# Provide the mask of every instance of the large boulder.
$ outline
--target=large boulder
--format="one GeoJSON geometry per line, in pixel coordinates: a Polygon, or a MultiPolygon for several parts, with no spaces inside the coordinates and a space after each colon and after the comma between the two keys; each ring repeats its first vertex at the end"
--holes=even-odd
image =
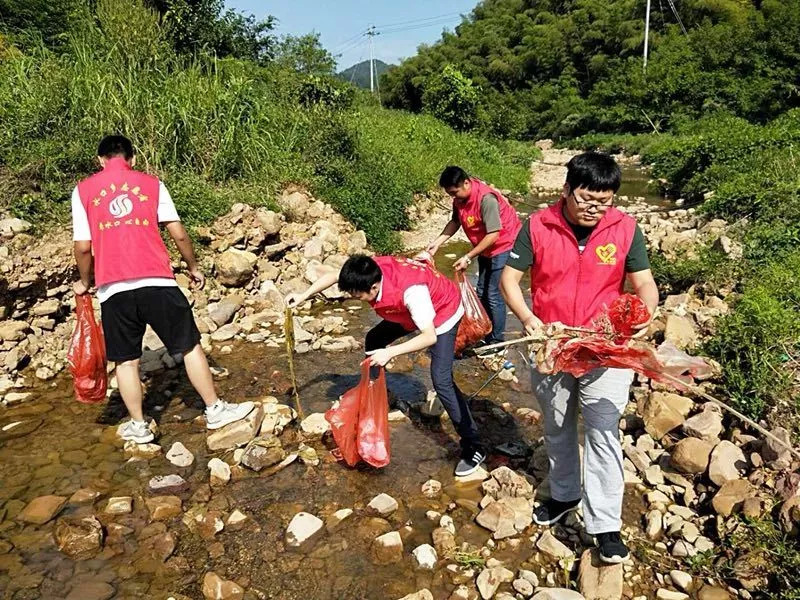
{"type": "Polygon", "coordinates": [[[710,442],[714,441],[719,438],[723,428],[722,421],[722,415],[720,409],[712,403],[708,403],[704,407],[703,411],[687,419],[683,425],[683,430],[686,435],[710,442]]]}
{"type": "Polygon", "coordinates": [[[601,563],[597,549],[586,549],[582,555],[580,560],[578,580],[580,592],[586,600],[621,600],[623,592],[623,564],[610,565],[601,563]]]}
{"type": "Polygon", "coordinates": [[[210,451],[225,450],[244,445],[250,442],[257,435],[263,419],[263,410],[261,405],[257,404],[253,410],[243,419],[242,419],[210,433],[207,437],[207,445],[210,451]]]}
{"type": "Polygon", "coordinates": [[[671,431],[682,424],[693,406],[692,400],[674,393],[652,392],[645,400],[642,414],[645,424],[645,429],[654,439],[658,440],[671,431]]]}
{"type": "Polygon", "coordinates": [[[83,560],[94,557],[102,548],[104,536],[101,523],[93,516],[85,517],[65,517],[58,520],[55,527],[54,535],[58,549],[74,560],[83,560]]]}
{"type": "Polygon", "coordinates": [[[217,279],[224,285],[232,287],[240,287],[246,284],[252,277],[258,257],[252,253],[231,248],[222,253],[216,260],[217,279]]]}
{"type": "Polygon", "coordinates": [[[740,470],[747,468],[747,461],[741,449],[730,441],[722,441],[712,450],[709,468],[709,477],[714,484],[721,486],[730,481],[739,479],[740,475],[740,470]]]}
{"type": "Polygon", "coordinates": [[[679,471],[689,474],[697,474],[704,473],[708,467],[710,455],[713,447],[710,443],[694,437],[690,437],[681,440],[673,447],[670,462],[679,471]]]}
{"type": "Polygon", "coordinates": [[[243,305],[244,299],[241,295],[235,294],[231,294],[219,302],[214,304],[209,304],[207,309],[210,317],[219,328],[231,321],[243,305]]]}

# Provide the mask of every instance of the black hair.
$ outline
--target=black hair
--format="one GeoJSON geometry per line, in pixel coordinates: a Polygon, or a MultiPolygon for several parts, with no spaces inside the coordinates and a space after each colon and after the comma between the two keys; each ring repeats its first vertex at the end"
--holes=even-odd
{"type": "Polygon", "coordinates": [[[368,292],[374,284],[380,282],[382,278],[382,273],[378,265],[371,257],[361,254],[354,254],[344,264],[341,269],[338,280],[338,285],[341,291],[350,294],[358,292],[368,292]]]}
{"type": "Polygon", "coordinates": [[[129,139],[121,135],[108,135],[103,137],[98,146],[97,156],[105,158],[109,158],[121,156],[130,161],[134,155],[134,151],[132,143],[129,139]]]}
{"type": "Polygon", "coordinates": [[[604,191],[611,190],[615,193],[619,190],[621,179],[621,172],[617,163],[610,155],[596,152],[586,152],[575,156],[568,162],[566,182],[572,191],[580,187],[592,191],[604,191]]]}
{"type": "Polygon", "coordinates": [[[460,187],[465,181],[469,179],[469,176],[465,170],[457,166],[447,166],[440,175],[439,182],[440,187],[447,189],[453,187],[460,187]]]}

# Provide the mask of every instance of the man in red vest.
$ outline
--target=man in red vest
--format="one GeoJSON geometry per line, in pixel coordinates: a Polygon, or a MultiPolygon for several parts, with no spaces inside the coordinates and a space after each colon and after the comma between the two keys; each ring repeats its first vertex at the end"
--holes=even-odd
{"type": "Polygon", "coordinates": [[[294,306],[338,283],[339,290],[370,304],[383,320],[366,334],[365,349],[373,365],[383,366],[395,357],[429,348],[431,355],[431,377],[434,388],[461,439],[461,458],[455,470],[456,476],[466,476],[477,470],[486,457],[481,446],[476,424],[472,416],[466,399],[455,383],[453,374],[454,348],[459,323],[464,313],[457,286],[450,280],[436,271],[426,262],[388,256],[370,257],[356,254],[350,257],[338,272],[334,269],[329,269],[303,293],[288,295],[286,301],[288,306],[294,306]],[[401,344],[389,345],[416,330],[420,333],[401,344]]]}
{"type": "Polygon", "coordinates": [[[190,306],[174,279],[169,255],[160,235],[159,224],[163,224],[187,265],[192,284],[202,289],[205,279],[197,265],[190,240],[166,188],[156,177],[132,169],[135,159],[132,144],[126,137],[114,135],[102,138],[97,153],[103,170],[78,183],[72,194],[72,211],[74,250],[80,277],[74,285],[75,294],[82,295],[89,292],[93,272],[99,298],[108,360],[116,362],[116,375],[121,395],[131,417],[120,429],[121,438],[139,443],[148,443],[154,438],[143,415],[139,362],[146,325],[150,325],[172,355],[181,354],[190,381],[206,405],[205,415],[208,429],[217,429],[245,417],[253,408],[253,403],[229,404],[218,398],[190,306]]]}
{"type": "MultiPolygon", "coordinates": [[[[479,297],[492,322],[492,330],[484,341],[485,345],[503,342],[506,322],[506,305],[499,288],[500,277],[521,225],[519,218],[515,210],[501,193],[484,182],[467,174],[461,167],[447,166],[441,174],[439,184],[453,200],[453,211],[451,219],[440,234],[425,250],[432,256],[462,227],[473,248],[454,263],[455,270],[465,270],[477,256],[479,275],[477,287],[479,297]]],[[[497,351],[497,355],[503,355],[503,351],[497,351]]]]}
{"type": "MultiPolygon", "coordinates": [[[[509,306],[531,334],[545,323],[560,322],[567,326],[585,327],[621,294],[626,280],[647,306],[652,318],[660,298],[650,268],[644,237],[633,218],[613,207],[614,197],[620,185],[621,171],[612,157],[591,151],[575,157],[568,164],[567,179],[558,203],[530,216],[521,229],[501,279],[501,287],[509,306]],[[531,275],[532,311],[526,303],[519,285],[524,273],[529,270],[531,275]]],[[[633,371],[621,369],[597,369],[580,378],[564,373],[544,375],[532,367],[532,387],[544,415],[545,440],[550,464],[549,478],[552,498],[534,509],[533,519],[539,525],[552,525],[583,502],[583,514],[587,533],[596,536],[601,560],[609,564],[627,560],[629,553],[620,535],[622,502],[624,489],[622,449],[619,440],[619,421],[628,401],[633,371]],[[584,418],[584,455],[583,478],[580,466],[577,420],[579,406],[584,418]]],[[[639,327],[641,336],[647,329],[649,322],[639,327]]]]}

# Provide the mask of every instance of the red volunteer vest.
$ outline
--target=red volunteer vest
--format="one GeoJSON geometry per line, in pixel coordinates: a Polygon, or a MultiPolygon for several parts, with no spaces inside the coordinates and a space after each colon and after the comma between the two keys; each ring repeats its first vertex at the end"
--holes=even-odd
{"type": "Polygon", "coordinates": [[[378,315],[388,321],[400,324],[408,331],[417,329],[403,300],[404,292],[412,285],[423,284],[428,287],[435,313],[434,322],[435,327],[439,327],[456,314],[461,302],[459,291],[455,283],[430,267],[427,263],[415,261],[411,259],[386,256],[373,257],[382,272],[382,287],[381,298],[370,303],[378,315]]]}
{"type": "Polygon", "coordinates": [[[625,261],[635,234],[636,223],[634,219],[613,207],[606,212],[590,235],[585,248],[581,254],[575,236],[562,213],[562,201],[534,214],[529,221],[531,242],[534,255],[534,265],[531,270],[532,305],[534,314],[546,323],[559,322],[569,326],[580,327],[588,326],[604,307],[609,305],[622,294],[625,280],[625,261]]]}
{"type": "Polygon", "coordinates": [[[159,181],[156,177],[134,170],[121,158],[108,159],[103,170],[78,183],[79,196],[88,216],[94,259],[95,282],[98,286],[121,281],[147,277],[174,278],[167,250],[160,235],[158,221],[159,181]]]}
{"type": "Polygon", "coordinates": [[[481,208],[481,200],[487,194],[493,194],[498,200],[501,225],[500,235],[493,245],[483,252],[482,256],[491,257],[507,251],[513,247],[517,235],[521,227],[521,222],[515,210],[504,196],[498,191],[479,179],[471,178],[471,191],[469,199],[463,202],[455,200],[454,205],[463,229],[467,237],[474,246],[478,245],[487,234],[486,227],[482,219],[481,208]]]}

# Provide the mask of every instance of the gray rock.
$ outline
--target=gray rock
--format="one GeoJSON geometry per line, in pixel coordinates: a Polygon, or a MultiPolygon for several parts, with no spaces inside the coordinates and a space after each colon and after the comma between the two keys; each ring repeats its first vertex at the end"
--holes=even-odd
{"type": "Polygon", "coordinates": [[[740,470],[747,468],[747,462],[743,452],[740,448],[731,442],[727,441],[722,441],[712,450],[709,468],[709,477],[714,484],[721,486],[727,482],[740,478],[740,470]]]}

